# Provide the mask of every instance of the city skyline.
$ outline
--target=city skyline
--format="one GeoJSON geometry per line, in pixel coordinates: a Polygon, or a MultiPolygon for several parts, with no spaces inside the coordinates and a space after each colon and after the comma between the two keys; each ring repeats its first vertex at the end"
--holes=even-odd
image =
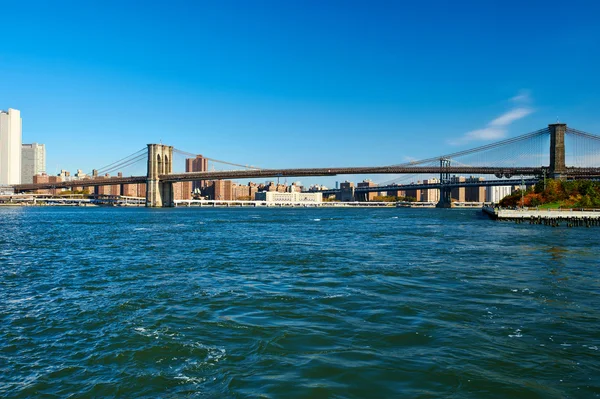
{"type": "MultiPolygon", "coordinates": [[[[559,119],[587,131],[600,133],[600,121],[593,112],[600,104],[595,93],[600,87],[594,72],[599,65],[596,39],[600,34],[593,18],[599,7],[593,3],[580,3],[583,7],[570,7],[557,2],[532,3],[478,2],[436,6],[356,3],[350,10],[340,3],[302,5],[268,2],[258,6],[228,3],[218,5],[176,3],[169,11],[150,1],[143,9],[107,1],[100,6],[68,2],[50,5],[35,1],[32,5],[5,4],[5,10],[15,16],[0,28],[0,32],[12,39],[4,44],[0,65],[4,90],[0,94],[0,109],[15,108],[23,112],[23,141],[46,143],[48,173],[104,166],[103,153],[115,151],[115,142],[126,154],[149,142],[166,142],[191,152],[266,168],[304,166],[308,156],[311,166],[340,166],[348,156],[365,165],[390,165],[441,154],[528,132],[559,119]],[[555,30],[546,21],[558,18],[572,28],[555,30]],[[329,29],[331,20],[336,20],[336,30],[329,29]],[[444,17],[451,7],[453,19],[444,17]],[[427,27],[419,25],[426,15],[427,27]]],[[[308,181],[332,186],[339,178],[317,178],[308,181]]]]}

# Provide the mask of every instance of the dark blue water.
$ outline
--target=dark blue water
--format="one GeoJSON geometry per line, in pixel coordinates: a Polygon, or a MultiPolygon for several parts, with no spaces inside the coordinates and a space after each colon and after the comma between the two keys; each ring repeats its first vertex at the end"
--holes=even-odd
{"type": "Polygon", "coordinates": [[[4,208],[0,209],[0,396],[14,398],[43,397],[269,397],[273,398],[444,397],[587,398],[600,396],[600,228],[556,228],[493,222],[473,210],[377,209],[204,209],[4,208]]]}

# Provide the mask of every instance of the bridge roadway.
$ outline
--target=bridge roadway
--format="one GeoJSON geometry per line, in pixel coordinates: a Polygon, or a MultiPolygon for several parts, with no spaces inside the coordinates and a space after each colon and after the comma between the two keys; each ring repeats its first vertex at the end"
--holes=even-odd
{"type": "MultiPolygon", "coordinates": [[[[440,189],[443,185],[440,183],[422,184],[411,183],[413,184],[379,186],[371,187],[355,187],[355,193],[377,192],[400,191],[416,190],[435,189],[440,189]]],[[[503,186],[516,186],[521,185],[521,179],[504,179],[500,180],[486,180],[475,182],[453,182],[444,184],[444,187],[450,188],[461,187],[503,186]]],[[[311,191],[321,193],[324,195],[334,194],[338,193],[341,189],[327,189],[329,190],[311,191]]],[[[524,179],[523,182],[526,185],[535,185],[540,179],[535,178],[533,179],[524,179]]]]}
{"type": "MultiPolygon", "coordinates": [[[[386,166],[382,167],[358,167],[336,168],[310,168],[288,169],[268,169],[215,172],[192,172],[176,174],[163,175],[159,176],[161,181],[169,182],[226,179],[262,178],[279,177],[331,176],[338,175],[371,174],[430,174],[439,175],[441,170],[439,166],[386,166]]],[[[451,166],[442,170],[446,173],[455,174],[482,175],[480,174],[499,174],[524,175],[529,176],[543,174],[543,169],[539,167],[519,167],[511,168],[489,167],[451,166]]],[[[597,172],[600,173],[600,167],[597,172]]]]}
{"type": "Polygon", "coordinates": [[[95,179],[86,179],[69,181],[48,183],[26,184],[14,185],[15,192],[31,191],[41,189],[67,188],[100,186],[111,185],[134,184],[146,183],[147,177],[145,176],[132,176],[128,177],[99,177],[95,179]]]}
{"type": "MultiPolygon", "coordinates": [[[[541,176],[549,168],[539,167],[487,167],[453,166],[442,169],[438,166],[387,166],[383,167],[358,167],[334,168],[268,169],[227,171],[195,172],[159,175],[160,182],[177,182],[207,180],[230,179],[293,177],[346,175],[371,174],[421,174],[438,175],[442,172],[450,174],[479,175],[508,175],[541,176]]],[[[29,191],[40,189],[65,188],[144,183],[148,180],[146,176],[133,176],[129,177],[109,177],[50,183],[24,184],[13,186],[16,192],[29,191]]],[[[572,177],[600,176],[600,168],[567,168],[565,174],[572,177]]]]}

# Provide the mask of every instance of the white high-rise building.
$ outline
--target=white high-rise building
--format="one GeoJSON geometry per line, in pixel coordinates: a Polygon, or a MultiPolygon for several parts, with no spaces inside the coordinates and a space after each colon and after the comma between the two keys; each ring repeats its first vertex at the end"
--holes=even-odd
{"type": "Polygon", "coordinates": [[[22,122],[19,110],[9,108],[7,112],[0,110],[0,184],[20,184],[21,180],[21,157],[22,135],[22,122]]]}
{"type": "Polygon", "coordinates": [[[29,184],[33,183],[33,176],[41,173],[46,172],[46,162],[45,145],[43,144],[34,143],[30,144],[23,144],[22,147],[21,184],[29,184]]]}
{"type": "Polygon", "coordinates": [[[486,202],[499,203],[501,199],[508,195],[512,193],[512,186],[489,186],[486,190],[486,202]]]}

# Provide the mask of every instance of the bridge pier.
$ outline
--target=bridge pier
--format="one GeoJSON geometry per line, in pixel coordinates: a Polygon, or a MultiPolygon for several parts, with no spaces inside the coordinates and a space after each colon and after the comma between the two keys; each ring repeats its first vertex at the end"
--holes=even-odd
{"type": "Polygon", "coordinates": [[[146,207],[173,207],[173,183],[166,182],[161,182],[159,176],[164,174],[168,174],[172,173],[173,147],[160,144],[148,144],[148,158],[146,187],[146,207]]]}
{"type": "Polygon", "coordinates": [[[450,208],[452,207],[451,196],[451,189],[450,187],[446,187],[442,185],[440,189],[440,195],[438,203],[436,205],[437,208],[450,208]]]}
{"type": "Polygon", "coordinates": [[[551,142],[550,147],[550,162],[549,166],[550,170],[550,176],[554,179],[566,179],[565,149],[565,134],[567,127],[567,125],[563,123],[557,123],[555,124],[549,124],[551,142]]]}
{"type": "Polygon", "coordinates": [[[440,158],[440,185],[441,183],[439,200],[436,206],[438,208],[451,208],[451,188],[446,185],[450,182],[450,172],[446,169],[450,167],[450,159],[440,158]]]}

